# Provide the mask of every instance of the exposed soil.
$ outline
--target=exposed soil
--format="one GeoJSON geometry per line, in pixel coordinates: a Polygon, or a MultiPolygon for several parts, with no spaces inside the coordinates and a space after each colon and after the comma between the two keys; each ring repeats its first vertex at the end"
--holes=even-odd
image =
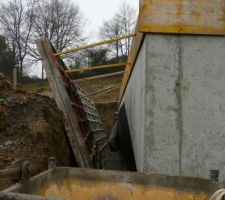
{"type": "MultiPolygon", "coordinates": [[[[114,114],[117,110],[118,106],[118,102],[119,94],[120,89],[118,88],[110,92],[105,94],[101,94],[97,96],[90,96],[90,97],[96,104],[97,109],[99,113],[107,134],[109,134],[111,130],[113,123],[114,114]]],[[[122,75],[119,75],[121,76],[102,78],[104,79],[91,80],[78,83],[78,84],[86,93],[90,94],[102,89],[110,87],[114,85],[120,84],[122,80],[122,75]]],[[[30,91],[34,93],[39,93],[44,96],[48,96],[49,98],[53,98],[53,95],[49,87],[47,80],[36,83],[29,83],[22,87],[28,91],[30,91]]]]}
{"type": "MultiPolygon", "coordinates": [[[[36,94],[30,93],[20,89],[15,92],[12,88],[10,80],[4,77],[0,77],[0,170],[7,168],[12,165],[15,161],[22,160],[30,160],[33,165],[33,175],[41,172],[47,169],[47,158],[53,156],[57,158],[57,166],[69,166],[70,162],[70,149],[65,136],[65,132],[62,120],[62,113],[58,111],[54,101],[49,98],[36,94]]],[[[6,188],[12,184],[12,182],[9,178],[3,179],[0,178],[0,190],[6,188]]]]}
{"type": "MultiPolygon", "coordinates": [[[[62,114],[57,108],[54,101],[53,96],[47,81],[45,81],[38,83],[32,83],[25,86],[21,86],[19,90],[13,91],[11,81],[7,78],[0,76],[0,170],[12,166],[15,161],[22,160],[30,160],[33,165],[33,175],[37,174],[47,169],[47,158],[53,156],[57,158],[57,166],[69,166],[70,164],[71,153],[70,148],[66,139],[64,127],[62,121],[62,114]]],[[[105,128],[106,132],[109,136],[113,123],[114,114],[117,110],[118,104],[119,88],[107,94],[92,97],[96,104],[99,113],[105,128]]],[[[121,83],[122,76],[84,82],[78,84],[89,94],[108,87],[121,83]]],[[[111,152],[105,162],[105,169],[126,170],[121,156],[119,152],[111,152]]],[[[8,187],[13,184],[12,180],[10,178],[2,179],[0,177],[0,190],[8,187]]]]}

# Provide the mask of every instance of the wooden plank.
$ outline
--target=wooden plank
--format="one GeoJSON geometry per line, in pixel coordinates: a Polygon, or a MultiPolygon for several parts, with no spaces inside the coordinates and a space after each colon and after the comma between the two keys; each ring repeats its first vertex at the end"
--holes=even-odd
{"type": "Polygon", "coordinates": [[[116,89],[120,87],[122,85],[120,84],[116,84],[111,86],[97,91],[86,95],[82,97],[96,96],[98,95],[98,96],[109,92],[113,90],[114,89],[116,89]]]}
{"type": "Polygon", "coordinates": [[[37,40],[36,42],[38,49],[39,52],[42,59],[43,65],[45,68],[49,83],[56,101],[57,105],[62,111],[64,115],[64,123],[65,127],[68,137],[70,143],[78,165],[80,167],[92,167],[92,164],[90,162],[89,154],[88,154],[83,140],[81,137],[80,131],[78,125],[78,120],[73,111],[72,105],[71,105],[69,97],[65,89],[64,83],[60,74],[59,70],[56,66],[55,68],[56,63],[54,61],[55,57],[53,57],[53,53],[54,53],[50,43],[49,40],[45,39],[46,40],[37,40]]]}
{"type": "Polygon", "coordinates": [[[97,96],[101,96],[108,93],[112,92],[114,90],[118,89],[121,85],[122,84],[119,84],[115,85],[111,87],[104,89],[105,90],[95,92],[95,94],[90,94],[90,96],[97,97],[97,96]]]}
{"type": "Polygon", "coordinates": [[[116,101],[110,101],[108,102],[95,102],[96,105],[105,104],[118,104],[120,102],[116,101]]]}
{"type": "Polygon", "coordinates": [[[225,35],[225,1],[223,0],[166,0],[140,0],[140,19],[139,30],[142,32],[165,33],[190,34],[200,34],[225,35]]]}
{"type": "Polygon", "coordinates": [[[117,76],[124,74],[124,71],[119,71],[121,72],[118,72],[107,74],[95,76],[83,78],[81,79],[72,80],[77,83],[78,83],[86,81],[93,80],[101,79],[110,77],[117,76]]]}
{"type": "MultiPolygon", "coordinates": [[[[49,40],[46,39],[46,41],[43,41],[46,51],[47,51],[48,59],[51,63],[52,69],[53,72],[55,77],[55,81],[57,81],[57,83],[59,90],[55,92],[60,94],[62,99],[63,99],[65,111],[65,115],[68,115],[68,118],[70,122],[71,127],[73,131],[74,135],[73,139],[77,140],[77,145],[76,149],[79,149],[81,157],[84,163],[84,167],[89,167],[87,168],[93,167],[92,162],[92,158],[88,151],[82,136],[80,127],[78,122],[81,120],[77,117],[76,113],[72,107],[70,97],[69,97],[64,84],[66,82],[62,79],[65,78],[66,74],[65,73],[63,78],[62,76],[59,69],[60,67],[64,68],[65,67],[63,62],[60,58],[56,57],[53,56],[53,48],[49,40]],[[56,63],[55,62],[57,59],[59,64],[60,62],[60,66],[56,67],[56,63]]],[[[71,86],[71,82],[69,81],[70,86],[71,86]]]]}
{"type": "Polygon", "coordinates": [[[115,64],[108,64],[104,65],[92,66],[86,66],[78,68],[73,69],[69,69],[64,72],[68,73],[81,72],[85,71],[89,71],[102,69],[106,69],[116,67],[122,67],[127,65],[127,63],[117,63],[115,64]]]}

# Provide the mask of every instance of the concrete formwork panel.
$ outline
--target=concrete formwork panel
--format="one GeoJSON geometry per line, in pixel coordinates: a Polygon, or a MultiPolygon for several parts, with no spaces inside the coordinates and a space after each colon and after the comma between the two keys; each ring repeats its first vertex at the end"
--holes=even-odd
{"type": "Polygon", "coordinates": [[[202,177],[209,177],[210,169],[219,169],[221,178],[225,179],[225,96],[225,37],[183,36],[181,44],[182,53],[181,57],[182,61],[182,78],[181,82],[182,102],[182,110],[183,130],[181,162],[182,168],[181,174],[188,175],[192,175],[202,177]]]}
{"type": "Polygon", "coordinates": [[[209,178],[210,169],[216,169],[220,170],[220,180],[225,180],[225,158],[222,157],[225,153],[225,59],[225,40],[224,36],[217,36],[153,34],[146,34],[145,38],[132,73],[121,103],[125,103],[137,168],[142,172],[151,172],[168,174],[173,175],[183,175],[209,178]]]}
{"type": "Polygon", "coordinates": [[[178,116],[177,114],[179,107],[175,93],[177,79],[179,75],[179,54],[178,56],[179,47],[177,44],[177,38],[173,36],[162,37],[161,35],[147,35],[144,42],[147,44],[146,53],[146,89],[145,112],[145,119],[146,123],[145,128],[145,136],[144,157],[145,159],[144,172],[156,172],[160,170],[160,173],[164,173],[178,175],[179,151],[179,129],[177,120],[178,116]]]}

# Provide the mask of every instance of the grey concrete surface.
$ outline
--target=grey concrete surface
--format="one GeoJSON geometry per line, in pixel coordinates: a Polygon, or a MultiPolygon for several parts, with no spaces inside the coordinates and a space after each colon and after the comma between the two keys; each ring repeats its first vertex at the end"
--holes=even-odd
{"type": "Polygon", "coordinates": [[[135,156],[136,163],[138,171],[160,173],[174,175],[192,176],[196,177],[209,178],[211,168],[220,170],[220,181],[225,181],[225,69],[225,36],[217,36],[183,35],[147,34],[140,52],[124,96],[122,102],[125,103],[135,156]]]}
{"type": "Polygon", "coordinates": [[[177,79],[179,75],[179,64],[178,62],[179,58],[178,53],[177,38],[173,36],[147,35],[145,41],[147,46],[146,51],[147,56],[146,67],[146,87],[145,112],[145,136],[144,155],[145,161],[144,168],[144,172],[157,172],[174,175],[179,175],[179,142],[178,113],[179,107],[175,93],[177,79]]]}
{"type": "Polygon", "coordinates": [[[225,37],[182,37],[182,68],[183,74],[181,88],[182,95],[183,137],[181,157],[182,157],[181,163],[182,169],[181,174],[188,175],[188,176],[193,174],[200,177],[209,177],[209,169],[218,169],[220,172],[220,180],[225,181],[225,100],[225,37]]]}

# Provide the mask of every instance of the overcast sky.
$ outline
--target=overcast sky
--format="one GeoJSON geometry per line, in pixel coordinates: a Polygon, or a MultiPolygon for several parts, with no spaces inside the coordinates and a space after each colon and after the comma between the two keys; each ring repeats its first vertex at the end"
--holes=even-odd
{"type": "MultiPolygon", "coordinates": [[[[115,12],[117,12],[119,7],[124,1],[131,5],[133,7],[138,10],[139,4],[139,0],[72,0],[80,6],[81,11],[86,19],[87,19],[86,30],[85,29],[86,34],[94,35],[93,33],[97,34],[99,28],[102,24],[105,21],[111,18],[115,12]]],[[[9,1],[10,0],[0,0],[0,3],[5,3],[9,1]]],[[[89,40],[97,40],[93,38],[92,38],[89,40]]]]}
{"type": "Polygon", "coordinates": [[[77,2],[80,7],[82,12],[86,17],[88,20],[87,26],[88,32],[93,31],[94,31],[96,34],[98,29],[102,24],[103,22],[111,18],[115,12],[117,12],[119,7],[124,1],[131,5],[133,7],[137,9],[138,9],[139,4],[139,0],[75,0],[75,2],[77,2]]]}
{"type": "MultiPolygon", "coordinates": [[[[118,9],[123,2],[126,2],[136,9],[138,10],[139,6],[139,0],[74,0],[74,2],[78,4],[80,7],[81,11],[86,19],[87,19],[87,22],[85,32],[87,36],[92,36],[87,39],[90,41],[88,42],[93,42],[98,40],[97,36],[98,34],[99,27],[102,25],[104,21],[109,20],[118,10],[118,9]]],[[[32,75],[40,75],[41,73],[40,67],[39,67],[33,71],[32,75]]],[[[10,0],[0,0],[0,3],[5,3],[9,1],[10,0]]]]}

